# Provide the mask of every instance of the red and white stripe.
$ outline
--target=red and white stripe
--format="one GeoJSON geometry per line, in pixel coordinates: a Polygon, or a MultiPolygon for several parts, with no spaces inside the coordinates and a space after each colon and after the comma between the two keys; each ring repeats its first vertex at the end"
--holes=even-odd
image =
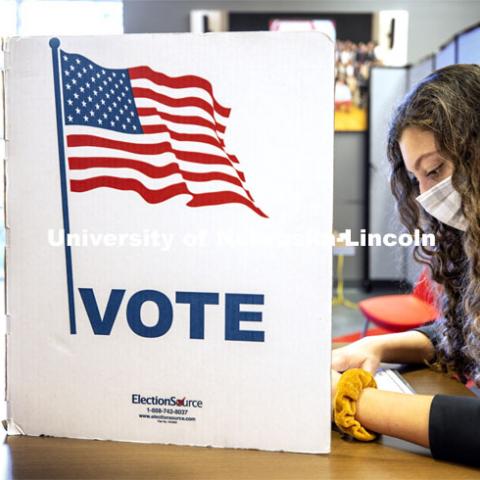
{"type": "Polygon", "coordinates": [[[214,95],[212,86],[207,80],[196,76],[169,77],[144,66],[128,69],[136,106],[144,134],[129,134],[96,127],[69,125],[65,126],[67,152],[71,191],[82,192],[104,187],[138,192],[148,203],[159,203],[178,195],[189,195],[188,207],[237,203],[245,205],[261,216],[267,217],[255,204],[252,196],[245,185],[245,176],[235,155],[228,153],[225,147],[224,138],[230,110],[219,103],[214,95]]]}

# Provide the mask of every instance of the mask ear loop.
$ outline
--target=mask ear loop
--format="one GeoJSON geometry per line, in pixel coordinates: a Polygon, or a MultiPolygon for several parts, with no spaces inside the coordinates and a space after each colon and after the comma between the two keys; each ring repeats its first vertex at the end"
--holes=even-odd
{"type": "MultiPolygon", "coordinates": [[[[459,217],[458,221],[459,225],[459,227],[453,227],[465,232],[466,232],[470,224],[464,212],[464,201],[463,201],[461,193],[454,187],[457,192],[460,198],[461,205],[459,211],[457,214],[459,217]]],[[[462,178],[463,182],[464,178],[462,178]]],[[[453,183],[452,181],[452,185],[453,187],[453,183]]]]}

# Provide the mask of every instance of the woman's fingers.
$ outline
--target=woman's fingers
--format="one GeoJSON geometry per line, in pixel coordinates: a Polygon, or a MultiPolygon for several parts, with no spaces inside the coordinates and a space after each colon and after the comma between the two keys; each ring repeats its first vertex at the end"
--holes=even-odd
{"type": "Polygon", "coordinates": [[[362,368],[367,371],[371,373],[372,375],[375,374],[376,370],[377,370],[379,365],[379,361],[377,358],[373,357],[367,357],[362,364],[361,367],[362,368]]]}
{"type": "Polygon", "coordinates": [[[375,373],[380,363],[380,360],[378,356],[372,354],[361,352],[362,353],[346,351],[332,351],[332,369],[342,372],[350,368],[362,368],[373,374],[375,373]]]}
{"type": "Polygon", "coordinates": [[[349,368],[349,359],[347,355],[343,353],[339,352],[333,351],[332,356],[332,369],[338,372],[341,372],[349,368]]]}

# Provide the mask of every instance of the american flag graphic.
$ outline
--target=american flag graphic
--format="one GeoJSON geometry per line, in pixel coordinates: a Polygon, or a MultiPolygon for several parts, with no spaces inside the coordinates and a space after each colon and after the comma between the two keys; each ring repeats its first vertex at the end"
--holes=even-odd
{"type": "Polygon", "coordinates": [[[212,85],[207,79],[194,75],[174,77],[153,70],[146,65],[124,69],[113,69],[99,66],[84,56],[60,51],[61,86],[63,99],[63,115],[70,188],[71,192],[85,192],[98,188],[107,188],[136,192],[149,204],[158,204],[179,195],[188,195],[187,207],[198,207],[233,203],[245,205],[261,217],[268,217],[255,203],[245,184],[245,176],[235,155],[227,152],[224,139],[230,109],[219,103],[215,96],[212,85]]]}

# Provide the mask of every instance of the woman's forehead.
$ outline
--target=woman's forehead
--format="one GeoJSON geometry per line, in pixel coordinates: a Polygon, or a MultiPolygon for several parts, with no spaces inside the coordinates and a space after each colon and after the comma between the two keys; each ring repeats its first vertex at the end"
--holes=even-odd
{"type": "Polygon", "coordinates": [[[434,136],[431,131],[426,130],[415,127],[407,127],[402,133],[399,142],[400,148],[404,162],[408,170],[414,171],[421,167],[421,164],[424,160],[437,154],[437,150],[434,136]]]}

